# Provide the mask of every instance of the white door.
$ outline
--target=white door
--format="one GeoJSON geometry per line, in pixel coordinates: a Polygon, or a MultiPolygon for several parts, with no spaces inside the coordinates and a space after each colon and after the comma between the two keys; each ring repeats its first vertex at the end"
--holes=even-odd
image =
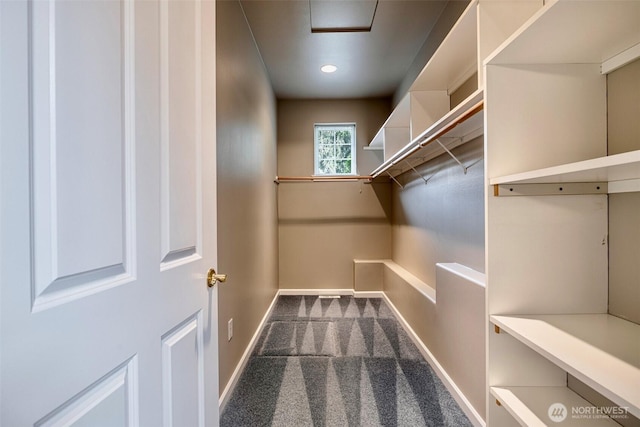
{"type": "Polygon", "coordinates": [[[207,288],[206,271],[216,265],[215,154],[215,2],[207,0],[134,1],[126,0],[0,1],[0,278],[0,424],[5,427],[34,426],[213,426],[218,424],[217,287],[207,288]]]}

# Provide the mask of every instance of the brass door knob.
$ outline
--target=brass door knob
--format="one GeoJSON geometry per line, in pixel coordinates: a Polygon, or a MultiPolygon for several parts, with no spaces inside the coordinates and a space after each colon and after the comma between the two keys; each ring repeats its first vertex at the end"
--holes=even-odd
{"type": "Polygon", "coordinates": [[[227,279],[227,275],[225,274],[217,274],[215,270],[212,268],[208,270],[207,277],[207,283],[208,287],[212,287],[218,282],[224,283],[227,279]]]}

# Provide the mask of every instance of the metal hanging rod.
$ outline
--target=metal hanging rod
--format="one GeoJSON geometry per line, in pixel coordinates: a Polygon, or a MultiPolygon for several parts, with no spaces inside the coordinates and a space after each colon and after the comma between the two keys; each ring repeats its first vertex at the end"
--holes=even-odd
{"type": "Polygon", "coordinates": [[[432,136],[427,138],[419,144],[422,148],[423,147],[440,138],[450,131],[458,125],[464,122],[472,117],[479,112],[483,110],[484,106],[484,101],[480,101],[447,125],[442,128],[439,132],[432,136]]]}
{"type": "Polygon", "coordinates": [[[277,184],[283,183],[300,182],[353,182],[363,180],[371,182],[373,178],[372,176],[362,176],[358,175],[356,176],[329,176],[325,177],[317,176],[276,176],[274,182],[277,184]]]}

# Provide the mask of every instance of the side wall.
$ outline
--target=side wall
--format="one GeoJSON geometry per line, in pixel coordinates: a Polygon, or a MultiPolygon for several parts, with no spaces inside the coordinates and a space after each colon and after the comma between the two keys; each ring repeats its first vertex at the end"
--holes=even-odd
{"type": "Polygon", "coordinates": [[[384,291],[464,395],[480,417],[485,419],[485,363],[484,330],[485,289],[462,280],[454,289],[450,284],[438,283],[437,263],[457,263],[479,272],[484,272],[484,178],[483,139],[480,137],[453,150],[457,158],[468,167],[467,175],[455,161],[445,154],[417,168],[418,172],[428,179],[427,184],[412,171],[398,177],[405,189],[394,186],[392,193],[392,260],[435,290],[436,304],[432,302],[405,281],[390,280],[385,276],[384,291]],[[456,342],[469,341],[470,336],[478,344],[468,346],[465,356],[467,363],[462,362],[457,353],[451,350],[456,342]],[[458,317],[461,306],[465,315],[458,317]],[[470,368],[465,374],[460,366],[470,368]]]}
{"type": "MultiPolygon", "coordinates": [[[[609,267],[608,312],[613,315],[640,324],[640,266],[639,261],[640,248],[640,192],[612,194],[608,195],[609,219],[609,267]]],[[[640,123],[637,119],[640,115],[640,59],[609,74],[607,78],[608,104],[608,155],[612,155],[640,149],[640,123]]],[[[568,386],[596,406],[614,406],[610,401],[574,377],[568,375],[568,386]]],[[[628,418],[616,420],[624,426],[633,427],[640,426],[640,420],[630,415],[628,418]]]]}
{"type": "Polygon", "coordinates": [[[392,198],[393,211],[392,228],[392,259],[424,282],[437,289],[435,263],[455,262],[484,273],[484,234],[483,139],[479,138],[454,150],[453,153],[467,166],[471,165],[466,175],[458,164],[445,154],[416,169],[426,178],[430,178],[427,184],[411,171],[399,177],[405,188],[394,187],[392,198]]]}
{"type": "MultiPolygon", "coordinates": [[[[609,194],[609,313],[640,324],[640,266],[638,262],[640,250],[640,193],[609,194]]],[[[640,149],[640,87],[640,59],[608,75],[608,155],[640,149]]]]}
{"type": "Polygon", "coordinates": [[[217,2],[217,128],[218,208],[218,248],[220,272],[228,274],[228,281],[219,287],[219,373],[220,393],[224,389],[277,291],[278,285],[278,256],[276,191],[273,181],[276,171],[276,103],[266,72],[239,2],[226,0],[217,2]],[[227,323],[232,317],[234,325],[234,335],[232,341],[227,341],[227,323]]]}
{"type": "MultiPolygon", "coordinates": [[[[390,212],[390,183],[369,184],[361,182],[322,183],[316,182],[294,183],[281,183],[278,187],[279,233],[279,267],[280,289],[351,289],[353,285],[353,260],[390,258],[391,234],[389,222],[390,212]]],[[[278,176],[308,176],[313,175],[314,123],[356,123],[358,174],[368,174],[380,163],[379,152],[365,151],[361,148],[369,143],[390,112],[389,99],[370,99],[366,100],[282,100],[278,102],[278,176]]]]}

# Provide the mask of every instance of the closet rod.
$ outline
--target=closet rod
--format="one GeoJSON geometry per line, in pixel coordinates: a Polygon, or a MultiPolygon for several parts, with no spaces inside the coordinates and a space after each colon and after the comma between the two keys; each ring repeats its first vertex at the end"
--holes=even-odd
{"type": "Polygon", "coordinates": [[[317,176],[276,176],[274,182],[278,184],[285,182],[346,182],[363,180],[370,181],[374,178],[368,175],[366,176],[355,175],[353,176],[329,176],[325,177],[317,176]]]}
{"type": "Polygon", "coordinates": [[[396,164],[408,158],[417,151],[442,137],[458,125],[469,119],[479,112],[483,110],[484,106],[484,101],[482,100],[470,108],[445,126],[435,134],[427,137],[421,142],[413,146],[406,152],[391,161],[384,169],[380,170],[373,174],[373,178],[376,178],[393,167],[396,164]]]}

